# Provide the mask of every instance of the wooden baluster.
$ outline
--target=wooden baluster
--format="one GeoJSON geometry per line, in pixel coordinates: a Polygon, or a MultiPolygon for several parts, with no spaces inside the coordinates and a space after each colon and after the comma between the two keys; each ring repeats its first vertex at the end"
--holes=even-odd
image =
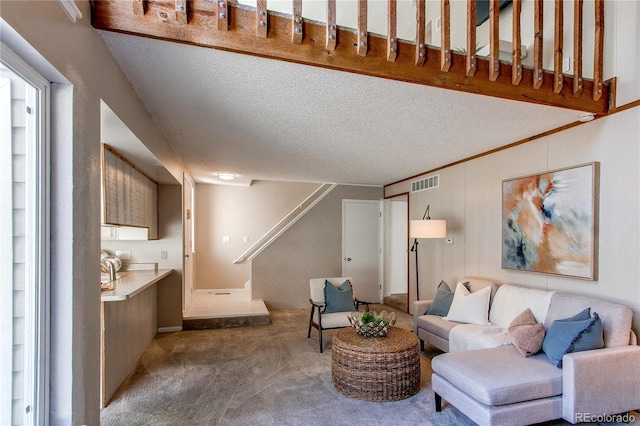
{"type": "Polygon", "coordinates": [[[538,89],[542,86],[544,75],[542,67],[543,67],[543,0],[534,0],[534,53],[533,64],[534,68],[533,73],[533,88],[538,89]]]}
{"type": "Polygon", "coordinates": [[[187,12],[188,4],[187,0],[175,0],[175,10],[176,22],[180,23],[181,24],[186,24],[188,23],[188,19],[187,12]]]}
{"type": "Polygon", "coordinates": [[[395,62],[397,55],[398,44],[396,32],[397,4],[397,0],[388,0],[388,14],[387,29],[388,27],[387,36],[387,61],[391,62],[395,62]]]}
{"type": "Polygon", "coordinates": [[[467,43],[466,66],[466,75],[469,77],[473,77],[477,70],[476,48],[477,4],[476,0],[467,0],[467,43]]]}
{"type": "Polygon", "coordinates": [[[229,21],[229,10],[227,0],[218,0],[217,7],[217,26],[218,30],[224,31],[228,31],[229,21]]]}
{"type": "Polygon", "coordinates": [[[499,22],[500,0],[490,0],[490,45],[489,68],[489,80],[493,81],[497,80],[499,73],[499,22]]]}
{"type": "Polygon", "coordinates": [[[425,8],[425,0],[416,0],[416,41],[415,64],[417,66],[423,66],[426,60],[427,56],[427,50],[425,42],[425,17],[426,13],[425,8]]]}
{"type": "Polygon", "coordinates": [[[268,33],[268,19],[267,0],[257,0],[256,17],[256,37],[266,38],[268,33]]]}
{"type": "Polygon", "coordinates": [[[554,93],[561,93],[563,86],[563,39],[564,35],[563,30],[563,0],[555,0],[555,9],[554,20],[555,24],[554,35],[554,85],[553,89],[554,93]]]}
{"type": "Polygon", "coordinates": [[[603,58],[604,36],[604,0],[595,0],[595,30],[594,53],[594,67],[593,90],[593,100],[596,101],[602,97],[603,89],[603,58]]]}
{"type": "Polygon", "coordinates": [[[357,55],[362,56],[366,56],[368,49],[367,17],[367,0],[358,0],[358,14],[357,55]]]}
{"type": "Polygon", "coordinates": [[[336,0],[327,0],[327,13],[326,36],[326,49],[329,51],[334,51],[336,47],[337,39],[336,14],[336,0]]]}
{"type": "Polygon", "coordinates": [[[573,95],[576,96],[581,95],[583,86],[582,81],[582,63],[583,43],[582,39],[583,29],[583,0],[574,0],[574,28],[573,49],[574,53],[573,66],[573,95]]]}
{"type": "Polygon", "coordinates": [[[302,0],[293,0],[292,28],[292,43],[301,44],[303,39],[303,28],[302,5],[302,0]]]}
{"type": "Polygon", "coordinates": [[[512,33],[513,46],[512,48],[513,52],[512,61],[512,85],[519,85],[522,79],[522,59],[521,44],[521,16],[522,0],[513,0],[513,10],[512,33]]]}
{"type": "Polygon", "coordinates": [[[452,57],[450,46],[450,0],[441,0],[441,56],[441,70],[446,72],[450,69],[452,57]]]}
{"type": "Polygon", "coordinates": [[[134,15],[144,15],[144,0],[132,0],[132,8],[134,15]]]}

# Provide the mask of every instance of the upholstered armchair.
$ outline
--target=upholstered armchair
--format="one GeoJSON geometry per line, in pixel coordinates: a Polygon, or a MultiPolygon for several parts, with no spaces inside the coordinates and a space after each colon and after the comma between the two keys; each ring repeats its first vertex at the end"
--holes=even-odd
{"type": "Polygon", "coordinates": [[[351,312],[359,310],[360,305],[364,305],[367,312],[371,302],[365,302],[358,300],[355,296],[353,281],[350,277],[336,277],[334,278],[316,278],[310,279],[310,297],[311,309],[308,332],[308,338],[310,338],[312,327],[318,330],[320,352],[323,352],[322,330],[341,328],[351,326],[348,317],[351,312]]]}

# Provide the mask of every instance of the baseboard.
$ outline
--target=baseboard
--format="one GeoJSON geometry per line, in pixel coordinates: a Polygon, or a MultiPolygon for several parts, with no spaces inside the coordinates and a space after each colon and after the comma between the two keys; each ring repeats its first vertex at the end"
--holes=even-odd
{"type": "Polygon", "coordinates": [[[166,333],[183,331],[183,327],[181,326],[174,326],[170,327],[159,327],[157,330],[158,333],[166,333]]]}

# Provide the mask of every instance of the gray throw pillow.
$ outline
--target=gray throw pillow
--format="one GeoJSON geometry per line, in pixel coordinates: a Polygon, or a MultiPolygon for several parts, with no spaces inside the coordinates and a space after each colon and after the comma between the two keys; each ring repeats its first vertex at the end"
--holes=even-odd
{"type": "Polygon", "coordinates": [[[575,352],[597,349],[604,347],[603,330],[600,318],[595,311],[591,317],[589,308],[588,308],[571,317],[554,321],[546,334],[542,348],[553,364],[557,367],[562,368],[562,359],[565,354],[575,352]]]}
{"type": "Polygon", "coordinates": [[[447,315],[453,300],[454,294],[448,285],[445,281],[441,281],[437,289],[436,295],[430,307],[425,313],[425,315],[434,315],[443,317],[447,315]]]}
{"type": "Polygon", "coordinates": [[[325,280],[325,286],[324,290],[325,298],[325,304],[324,313],[341,312],[345,312],[354,311],[353,293],[351,284],[349,280],[347,280],[338,287],[336,287],[327,280],[325,280]]]}

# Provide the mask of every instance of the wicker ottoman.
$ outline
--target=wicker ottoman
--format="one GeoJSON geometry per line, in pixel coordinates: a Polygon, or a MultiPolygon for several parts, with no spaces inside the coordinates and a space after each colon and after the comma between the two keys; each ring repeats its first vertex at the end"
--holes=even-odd
{"type": "Polygon", "coordinates": [[[407,398],[417,393],[420,387],[420,358],[418,348],[418,339],[416,335],[406,330],[393,327],[385,337],[375,338],[368,338],[360,336],[351,326],[340,330],[334,334],[332,344],[332,360],[331,364],[333,384],[337,389],[347,396],[369,401],[394,401],[407,398]]]}

